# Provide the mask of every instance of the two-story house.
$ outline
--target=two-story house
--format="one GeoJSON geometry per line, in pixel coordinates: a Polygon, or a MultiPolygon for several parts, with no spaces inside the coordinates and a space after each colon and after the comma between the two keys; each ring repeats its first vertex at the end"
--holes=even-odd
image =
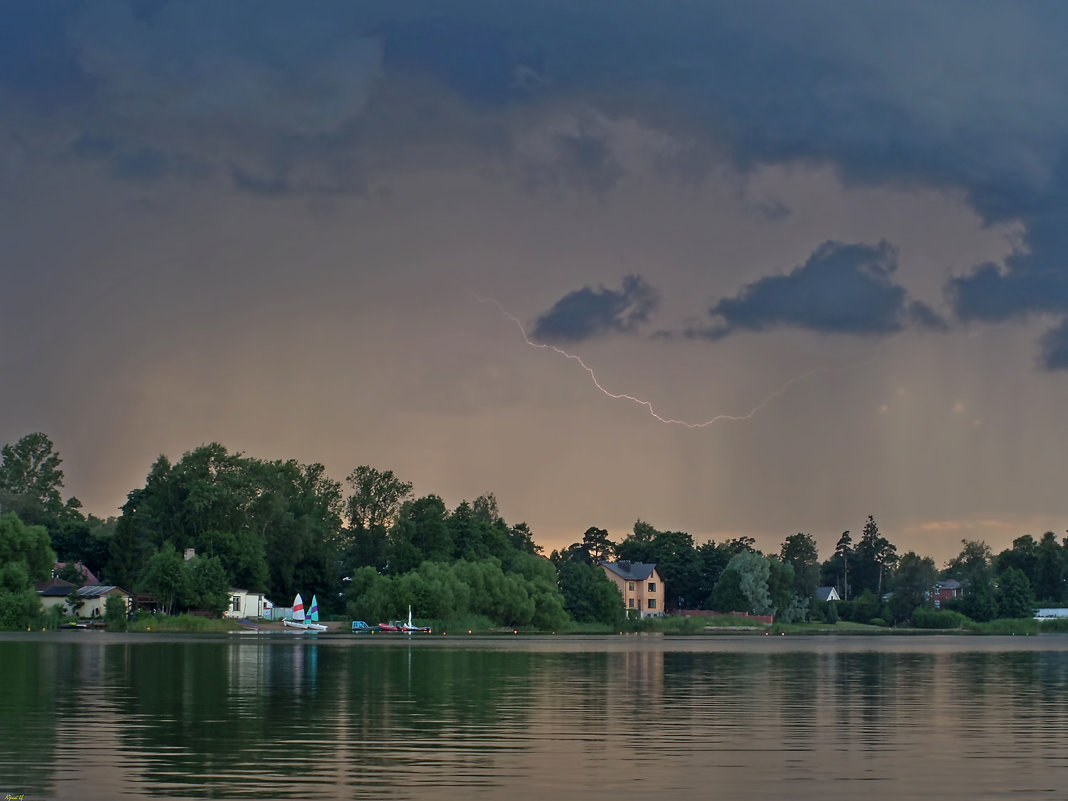
{"type": "Polygon", "coordinates": [[[600,563],[609,579],[613,581],[622,593],[625,610],[628,615],[640,617],[661,616],[665,614],[664,605],[665,591],[664,582],[655,564],[620,561],[600,563]]]}

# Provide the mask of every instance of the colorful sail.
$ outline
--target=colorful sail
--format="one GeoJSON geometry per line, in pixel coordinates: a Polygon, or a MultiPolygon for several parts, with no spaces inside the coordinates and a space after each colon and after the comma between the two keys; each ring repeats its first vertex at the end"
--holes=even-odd
{"type": "Polygon", "coordinates": [[[294,599],[293,610],[291,618],[294,622],[304,622],[305,618],[304,608],[302,599],[299,592],[294,599]]]}
{"type": "Polygon", "coordinates": [[[319,618],[317,602],[316,596],[313,593],[313,596],[310,607],[308,617],[307,619],[312,622],[318,622],[319,618]]]}

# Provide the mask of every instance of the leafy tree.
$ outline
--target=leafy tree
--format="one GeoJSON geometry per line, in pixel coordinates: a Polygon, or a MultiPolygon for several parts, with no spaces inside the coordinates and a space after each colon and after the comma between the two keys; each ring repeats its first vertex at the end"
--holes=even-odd
{"type": "Polygon", "coordinates": [[[403,501],[411,494],[412,483],[399,480],[392,471],[381,471],[366,465],[360,465],[353,470],[346,480],[352,489],[345,506],[350,525],[355,530],[369,531],[376,528],[387,529],[392,525],[403,501]]]}
{"type": "Polygon", "coordinates": [[[616,550],[616,545],[610,538],[607,530],[591,526],[585,531],[582,541],[594,563],[612,560],[616,550]]]}
{"type": "Polygon", "coordinates": [[[889,603],[894,622],[907,623],[916,608],[928,604],[928,594],[939,576],[933,560],[929,557],[921,557],[911,550],[900,559],[893,581],[893,594],[889,603]]]}
{"type": "Polygon", "coordinates": [[[752,552],[742,552],[733,556],[724,572],[735,572],[739,578],[739,587],[747,603],[747,610],[757,614],[773,614],[775,609],[769,591],[768,581],[770,574],[770,568],[768,560],[760,554],[752,552]]]}
{"type": "Polygon", "coordinates": [[[618,623],[625,613],[622,596],[617,587],[605,574],[603,568],[577,560],[564,560],[559,565],[559,584],[563,599],[564,609],[577,621],[581,623],[601,622],[610,625],[618,623]]]}
{"type": "Polygon", "coordinates": [[[1042,537],[1036,549],[1034,590],[1036,597],[1052,605],[1058,605],[1064,600],[1066,572],[1065,553],[1053,532],[1046,532],[1042,537]]]}
{"type": "Polygon", "coordinates": [[[27,626],[41,609],[41,603],[34,587],[35,582],[47,580],[56,557],[50,546],[47,533],[43,526],[27,526],[13,513],[0,514],[0,628],[13,629],[27,626]]]}
{"type": "Polygon", "coordinates": [[[23,563],[25,567],[28,581],[32,583],[47,580],[55,562],[55,554],[51,548],[47,530],[42,526],[27,526],[13,513],[0,514],[0,564],[23,563]]]}
{"type": "Polygon", "coordinates": [[[817,547],[814,539],[810,534],[802,533],[797,533],[786,538],[780,549],[780,558],[783,563],[791,565],[794,575],[794,593],[800,597],[807,599],[813,597],[818,586],[820,572],[817,547]]]}
{"type": "Polygon", "coordinates": [[[1022,570],[1011,566],[999,576],[999,597],[998,601],[1000,617],[1009,618],[1024,618],[1033,616],[1035,608],[1035,598],[1029,580],[1022,570]]]}
{"type": "Polygon", "coordinates": [[[723,570],[716,582],[712,592],[706,601],[704,608],[720,612],[747,611],[749,607],[749,601],[742,589],[741,576],[736,570],[729,568],[723,570]]]}
{"type": "Polygon", "coordinates": [[[994,590],[993,581],[981,581],[968,587],[958,606],[960,612],[977,622],[985,622],[995,619],[998,615],[998,602],[994,590]]]}
{"type": "Polygon", "coordinates": [[[698,583],[692,596],[680,592],[679,607],[694,608],[708,608],[706,604],[717,582],[733,555],[729,548],[724,544],[717,545],[712,540],[697,546],[696,555],[699,573],[698,583]]]}
{"type": "Polygon", "coordinates": [[[729,551],[733,554],[747,553],[759,553],[755,546],[755,538],[748,536],[739,536],[727,541],[726,546],[729,551]]]}
{"type": "Polygon", "coordinates": [[[865,589],[854,603],[852,619],[857,622],[868,623],[881,615],[882,605],[878,597],[871,589],[865,589]]]}
{"type": "Polygon", "coordinates": [[[194,608],[211,612],[218,617],[228,606],[230,584],[220,558],[201,555],[185,563],[185,603],[194,608]]]}
{"type": "Polygon", "coordinates": [[[125,631],[127,627],[127,609],[125,600],[121,596],[115,595],[110,595],[105,602],[105,626],[108,631],[125,631]]]}
{"type": "Polygon", "coordinates": [[[1022,571],[1032,584],[1037,576],[1038,545],[1031,535],[1023,535],[1013,540],[1012,547],[999,553],[994,561],[995,573],[1000,576],[1011,567],[1022,571]]]}
{"type": "Polygon", "coordinates": [[[176,608],[189,594],[188,577],[182,557],[171,543],[167,542],[148,562],[139,582],[141,591],[155,593],[165,614],[172,614],[176,608]]]}
{"type": "Polygon", "coordinates": [[[884,577],[897,562],[896,547],[881,535],[873,516],[869,515],[854,553],[854,592],[859,589],[871,589],[877,597],[881,597],[884,577]]]}
{"type": "Polygon", "coordinates": [[[26,511],[41,510],[37,513],[58,518],[64,506],[60,491],[63,485],[63,473],[59,466],[62,461],[54,449],[53,443],[44,433],[36,432],[24,436],[13,445],[4,445],[0,450],[0,509],[16,505],[26,511]]]}

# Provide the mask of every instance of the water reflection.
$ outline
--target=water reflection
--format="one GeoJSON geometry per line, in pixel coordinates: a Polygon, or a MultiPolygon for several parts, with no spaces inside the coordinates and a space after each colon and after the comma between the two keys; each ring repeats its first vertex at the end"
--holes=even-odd
{"type": "Polygon", "coordinates": [[[794,797],[823,799],[925,797],[936,787],[949,787],[953,797],[987,798],[1058,790],[1068,777],[1068,643],[955,638],[771,643],[751,639],[573,638],[464,642],[244,637],[217,639],[78,636],[0,638],[0,666],[9,690],[0,696],[0,771],[6,792],[57,798],[181,797],[368,798],[470,797],[473,791],[517,801],[547,797],[642,798],[663,793],[739,798],[794,797]]]}

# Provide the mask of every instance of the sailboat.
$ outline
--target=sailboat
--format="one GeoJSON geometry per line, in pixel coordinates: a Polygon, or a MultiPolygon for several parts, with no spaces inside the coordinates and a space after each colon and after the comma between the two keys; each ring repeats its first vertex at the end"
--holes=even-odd
{"type": "Polygon", "coordinates": [[[309,628],[305,620],[305,613],[302,599],[299,593],[295,597],[293,604],[293,609],[290,617],[284,619],[283,622],[284,627],[306,630],[309,628]]]}
{"type": "Polygon", "coordinates": [[[319,623],[319,616],[316,596],[313,594],[308,616],[306,623],[306,629],[310,631],[327,631],[327,626],[319,623]]]}
{"type": "Polygon", "coordinates": [[[406,624],[401,624],[400,631],[408,633],[431,633],[430,627],[421,627],[413,625],[411,605],[408,606],[408,619],[406,624]]]}

